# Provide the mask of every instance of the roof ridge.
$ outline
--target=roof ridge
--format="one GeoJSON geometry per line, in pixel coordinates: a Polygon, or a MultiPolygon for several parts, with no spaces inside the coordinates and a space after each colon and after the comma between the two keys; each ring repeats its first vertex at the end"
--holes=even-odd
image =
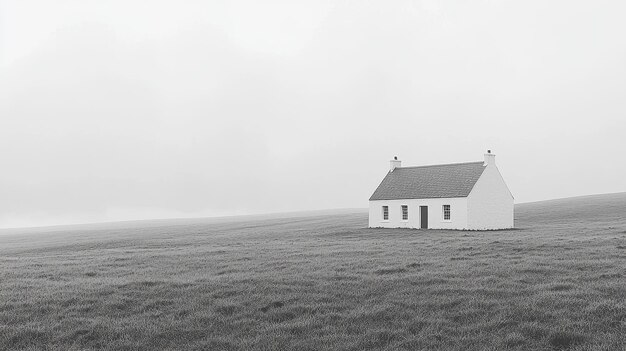
{"type": "Polygon", "coordinates": [[[417,168],[425,168],[430,167],[445,166],[462,165],[469,164],[473,164],[484,163],[484,161],[475,161],[471,162],[452,163],[448,164],[439,164],[431,165],[417,166],[399,167],[395,167],[400,169],[417,168]]]}

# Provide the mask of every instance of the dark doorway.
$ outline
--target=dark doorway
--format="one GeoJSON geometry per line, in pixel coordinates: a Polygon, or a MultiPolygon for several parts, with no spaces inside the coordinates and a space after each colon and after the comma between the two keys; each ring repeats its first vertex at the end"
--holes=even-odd
{"type": "Polygon", "coordinates": [[[420,206],[420,228],[423,229],[428,229],[428,206],[420,206]]]}

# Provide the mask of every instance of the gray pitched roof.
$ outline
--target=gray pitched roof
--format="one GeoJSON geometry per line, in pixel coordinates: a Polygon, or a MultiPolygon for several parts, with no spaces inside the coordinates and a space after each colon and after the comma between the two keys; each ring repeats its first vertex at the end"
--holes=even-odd
{"type": "Polygon", "coordinates": [[[413,167],[399,167],[388,173],[369,200],[419,199],[434,198],[442,198],[467,197],[485,169],[482,162],[476,162],[440,165],[413,167]]]}

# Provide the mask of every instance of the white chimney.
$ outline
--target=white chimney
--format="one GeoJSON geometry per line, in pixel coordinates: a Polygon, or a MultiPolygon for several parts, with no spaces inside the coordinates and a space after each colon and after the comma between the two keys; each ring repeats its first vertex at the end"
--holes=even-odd
{"type": "Polygon", "coordinates": [[[395,168],[400,167],[401,167],[401,162],[402,161],[398,160],[397,156],[394,156],[394,159],[390,161],[390,170],[391,172],[394,171],[395,168]]]}
{"type": "Polygon", "coordinates": [[[484,154],[484,166],[493,165],[495,165],[495,157],[496,155],[491,153],[491,150],[487,150],[487,152],[488,153],[484,154]]]}

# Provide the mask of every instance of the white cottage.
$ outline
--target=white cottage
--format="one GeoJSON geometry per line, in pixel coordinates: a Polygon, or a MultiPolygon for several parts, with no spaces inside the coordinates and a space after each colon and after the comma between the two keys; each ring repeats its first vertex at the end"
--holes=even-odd
{"type": "Polygon", "coordinates": [[[481,230],[506,229],[514,227],[514,200],[495,163],[495,155],[489,150],[484,156],[484,162],[477,162],[411,167],[401,167],[401,162],[395,158],[390,163],[390,170],[369,200],[369,227],[440,229],[458,229],[481,230]]]}

